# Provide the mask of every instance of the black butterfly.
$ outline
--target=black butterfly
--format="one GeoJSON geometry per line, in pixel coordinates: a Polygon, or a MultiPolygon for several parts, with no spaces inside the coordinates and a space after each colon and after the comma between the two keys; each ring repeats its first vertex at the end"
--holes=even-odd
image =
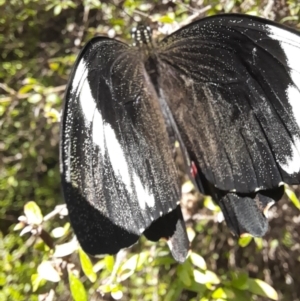
{"type": "Polygon", "coordinates": [[[267,230],[268,224],[265,216],[268,208],[282,197],[284,190],[283,183],[300,184],[300,33],[265,19],[243,15],[220,15],[196,21],[165,38],[154,48],[147,27],[140,26],[133,33],[136,42],[132,47],[114,39],[96,37],[89,41],[81,52],[71,74],[66,94],[62,119],[61,142],[61,170],[63,190],[73,228],[83,249],[93,255],[108,253],[112,254],[135,243],[142,234],[154,241],[166,237],[172,253],[176,261],[183,262],[187,255],[189,245],[179,203],[180,197],[180,187],[172,153],[174,140],[179,141],[188,167],[193,169],[193,177],[200,192],[212,196],[222,209],[228,225],[235,234],[249,233],[255,236],[262,236],[267,230]]]}

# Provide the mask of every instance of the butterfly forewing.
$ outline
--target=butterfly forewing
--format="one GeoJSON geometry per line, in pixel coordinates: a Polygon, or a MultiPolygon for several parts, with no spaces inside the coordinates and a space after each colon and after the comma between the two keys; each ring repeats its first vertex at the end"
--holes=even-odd
{"type": "MultiPolygon", "coordinates": [[[[148,78],[138,52],[117,41],[104,38],[95,38],[88,43],[80,55],[71,76],[66,96],[62,125],[61,166],[64,193],[72,225],[83,248],[90,254],[116,253],[120,249],[132,245],[152,222],[176,208],[180,198],[180,187],[164,120],[155,91],[148,78]]],[[[163,229],[160,237],[164,235],[163,229]]]]}

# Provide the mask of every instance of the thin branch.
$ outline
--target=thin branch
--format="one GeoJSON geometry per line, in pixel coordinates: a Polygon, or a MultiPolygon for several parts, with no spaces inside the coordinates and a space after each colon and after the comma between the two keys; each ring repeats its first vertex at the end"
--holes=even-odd
{"type": "MultiPolygon", "coordinates": [[[[58,205],[54,208],[55,209],[46,215],[46,217],[45,215],[43,220],[46,221],[47,221],[52,218],[59,214],[61,214],[65,209],[66,211],[66,205],[64,204],[60,204],[62,205],[58,205]]],[[[65,215],[64,213],[63,215],[65,215]]]]}
{"type": "MultiPolygon", "coordinates": [[[[10,88],[4,84],[0,84],[0,88],[1,88],[10,94],[12,96],[8,97],[0,98],[0,103],[5,102],[11,101],[14,98],[21,99],[25,99],[29,97],[35,93],[31,93],[21,94],[10,88]]],[[[61,85],[61,86],[45,88],[44,92],[40,94],[45,95],[53,93],[60,92],[61,92],[65,90],[66,89],[66,85],[61,85]]]]}
{"type": "Polygon", "coordinates": [[[0,88],[4,89],[3,90],[11,95],[14,95],[18,93],[13,89],[7,86],[6,84],[0,83],[0,88]]]}
{"type": "Polygon", "coordinates": [[[180,27],[182,27],[189,24],[195,20],[201,17],[204,13],[212,8],[212,5],[208,5],[202,8],[203,9],[198,10],[193,14],[187,18],[182,22],[180,23],[180,27]]]}

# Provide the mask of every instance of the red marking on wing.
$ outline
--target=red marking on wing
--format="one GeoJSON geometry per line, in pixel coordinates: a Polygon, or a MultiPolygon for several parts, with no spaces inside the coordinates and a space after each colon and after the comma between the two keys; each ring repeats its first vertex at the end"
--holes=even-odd
{"type": "Polygon", "coordinates": [[[196,166],[194,162],[192,160],[191,164],[190,171],[193,178],[197,178],[196,177],[198,173],[198,171],[196,166]]]}

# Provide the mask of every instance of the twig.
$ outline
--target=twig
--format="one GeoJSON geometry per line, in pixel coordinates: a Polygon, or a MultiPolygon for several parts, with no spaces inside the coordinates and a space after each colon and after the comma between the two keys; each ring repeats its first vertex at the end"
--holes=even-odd
{"type": "Polygon", "coordinates": [[[11,95],[14,95],[18,93],[13,89],[7,86],[6,84],[0,83],[0,88],[4,89],[3,90],[11,95]]]}
{"type": "MultiPolygon", "coordinates": [[[[5,85],[1,84],[0,83],[0,88],[1,88],[7,92],[12,96],[8,97],[2,98],[0,100],[0,103],[3,102],[11,101],[13,97],[17,98],[18,99],[25,99],[31,96],[34,93],[30,93],[22,94],[18,93],[14,90],[5,85]],[[11,92],[8,92],[9,91],[11,92]]],[[[64,91],[66,89],[66,85],[61,85],[61,86],[45,88],[44,92],[40,94],[46,95],[51,93],[60,92],[64,91]]]]}
{"type": "Polygon", "coordinates": [[[180,23],[180,27],[182,27],[186,25],[191,23],[192,22],[197,19],[207,11],[211,9],[213,7],[210,5],[208,5],[203,8],[199,10],[198,10],[193,14],[186,19],[182,22],[180,23]]]}
{"type": "Polygon", "coordinates": [[[81,43],[83,38],[84,32],[86,28],[86,26],[88,22],[88,18],[90,10],[90,8],[87,4],[86,6],[84,6],[83,23],[80,27],[80,29],[74,43],[75,43],[76,46],[80,46],[81,43]]]}
{"type": "Polygon", "coordinates": [[[113,283],[113,282],[115,278],[119,268],[122,262],[126,256],[128,252],[124,248],[117,253],[115,260],[115,263],[111,274],[109,279],[109,283],[113,283]]]}
{"type": "Polygon", "coordinates": [[[61,213],[64,210],[66,210],[66,205],[64,204],[60,205],[57,205],[54,209],[54,210],[49,213],[46,216],[45,215],[43,220],[46,221],[61,213]]]}
{"type": "Polygon", "coordinates": [[[274,0],[269,0],[266,6],[265,7],[264,11],[263,12],[263,16],[267,18],[269,17],[269,15],[273,8],[274,4],[274,0]]]}

